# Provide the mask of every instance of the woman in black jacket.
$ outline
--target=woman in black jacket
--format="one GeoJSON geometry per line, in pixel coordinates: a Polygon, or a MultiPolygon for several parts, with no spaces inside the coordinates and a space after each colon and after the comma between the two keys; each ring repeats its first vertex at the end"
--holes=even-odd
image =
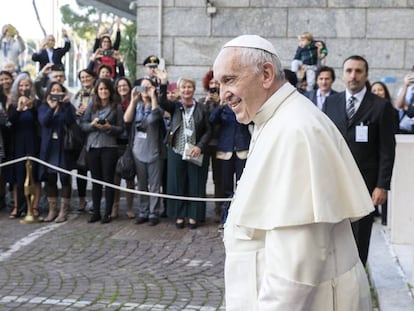
{"type": "MultiPolygon", "coordinates": [[[[171,114],[170,132],[167,134],[168,138],[168,154],[167,193],[173,195],[195,197],[205,197],[206,188],[205,175],[203,165],[207,165],[207,161],[203,161],[201,158],[208,144],[211,134],[211,127],[208,121],[208,116],[207,111],[204,105],[199,103],[193,98],[195,90],[195,81],[190,78],[181,78],[178,85],[180,100],[176,101],[168,101],[166,96],[167,92],[167,72],[165,71],[158,71],[158,76],[161,80],[160,93],[160,106],[171,114]],[[197,164],[197,159],[200,160],[197,164]]],[[[171,218],[175,218],[177,229],[184,228],[186,218],[188,218],[190,230],[197,228],[197,224],[205,219],[205,202],[193,201],[168,200],[167,205],[167,215],[171,218]]]]}

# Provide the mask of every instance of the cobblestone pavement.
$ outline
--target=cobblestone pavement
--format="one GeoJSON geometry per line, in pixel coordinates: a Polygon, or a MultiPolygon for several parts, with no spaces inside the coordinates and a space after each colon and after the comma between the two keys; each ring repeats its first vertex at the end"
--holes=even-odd
{"type": "Polygon", "coordinates": [[[224,251],[221,234],[217,230],[217,225],[213,221],[213,210],[212,203],[208,203],[206,223],[193,230],[185,229],[177,230],[173,222],[164,218],[158,226],[151,227],[146,224],[136,225],[133,220],[128,220],[121,208],[120,218],[106,225],[99,223],[87,224],[88,214],[70,213],[68,222],[61,224],[50,223],[22,224],[17,220],[8,220],[8,211],[3,209],[0,213],[0,310],[33,310],[37,311],[50,310],[199,310],[203,311],[224,310],[224,286],[223,275],[224,251]]]}

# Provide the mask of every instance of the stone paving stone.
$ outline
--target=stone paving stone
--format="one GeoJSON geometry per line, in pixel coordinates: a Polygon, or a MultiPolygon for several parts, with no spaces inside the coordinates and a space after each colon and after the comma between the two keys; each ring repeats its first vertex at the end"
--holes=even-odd
{"type": "MultiPolygon", "coordinates": [[[[223,278],[224,252],[221,234],[216,231],[217,226],[213,221],[213,208],[211,204],[208,208],[207,221],[196,230],[176,230],[173,222],[163,218],[160,224],[154,227],[136,225],[125,217],[121,217],[107,225],[95,224],[87,224],[88,215],[71,213],[68,222],[56,227],[28,244],[8,252],[8,257],[0,258],[0,310],[115,310],[183,310],[188,307],[192,310],[220,310],[223,306],[224,283],[223,278]]],[[[7,213],[0,211],[0,232],[8,232],[7,237],[0,240],[0,249],[7,251],[31,234],[49,228],[52,224],[38,224],[24,225],[7,219],[7,213]]],[[[121,216],[125,207],[121,205],[121,216]]]]}

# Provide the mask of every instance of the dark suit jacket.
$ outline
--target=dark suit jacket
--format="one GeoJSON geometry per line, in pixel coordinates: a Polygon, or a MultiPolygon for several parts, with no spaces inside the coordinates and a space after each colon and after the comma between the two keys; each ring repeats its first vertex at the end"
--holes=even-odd
{"type": "Polygon", "coordinates": [[[360,106],[349,124],[346,115],[346,96],[344,91],[328,97],[325,102],[323,110],[331,119],[336,125],[344,137],[354,157],[364,179],[370,193],[377,187],[386,189],[390,189],[390,184],[395,154],[395,113],[391,104],[385,100],[367,91],[360,106]],[[368,142],[355,142],[355,136],[356,126],[362,124],[368,126],[368,142]]]}
{"type": "MultiPolygon", "coordinates": [[[[70,41],[65,41],[64,47],[60,48],[57,48],[53,49],[52,59],[54,64],[58,65],[62,65],[62,59],[65,54],[70,50],[71,46],[71,45],[70,41]]],[[[37,52],[33,53],[32,57],[32,61],[37,62],[39,62],[39,71],[41,71],[44,66],[49,63],[49,59],[48,54],[46,49],[44,49],[37,52]]]]}
{"type": "MultiPolygon", "coordinates": [[[[313,91],[309,91],[304,94],[307,98],[309,98],[317,107],[317,90],[311,90],[313,91]]],[[[338,93],[338,92],[332,89],[329,96],[331,96],[338,93]]]]}

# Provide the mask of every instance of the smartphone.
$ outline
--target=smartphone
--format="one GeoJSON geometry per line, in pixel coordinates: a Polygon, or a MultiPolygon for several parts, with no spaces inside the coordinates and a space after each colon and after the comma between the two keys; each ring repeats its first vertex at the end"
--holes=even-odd
{"type": "Polygon", "coordinates": [[[27,89],[23,91],[23,96],[24,96],[29,98],[31,94],[31,90],[29,89],[27,89]]]}
{"type": "Polygon", "coordinates": [[[140,93],[144,93],[147,92],[147,88],[145,87],[139,86],[135,86],[135,88],[134,88],[136,92],[140,93]]]}
{"type": "Polygon", "coordinates": [[[213,94],[218,93],[218,88],[210,88],[209,91],[210,94],[213,94]]]}
{"type": "Polygon", "coordinates": [[[103,53],[102,51],[103,56],[112,56],[113,54],[113,50],[103,50],[103,53]]]}
{"type": "Polygon", "coordinates": [[[98,124],[102,125],[106,124],[106,120],[104,119],[99,119],[98,122],[98,124]]]}
{"type": "Polygon", "coordinates": [[[63,100],[64,96],[64,94],[50,94],[50,99],[53,101],[61,102],[63,100]]]}

